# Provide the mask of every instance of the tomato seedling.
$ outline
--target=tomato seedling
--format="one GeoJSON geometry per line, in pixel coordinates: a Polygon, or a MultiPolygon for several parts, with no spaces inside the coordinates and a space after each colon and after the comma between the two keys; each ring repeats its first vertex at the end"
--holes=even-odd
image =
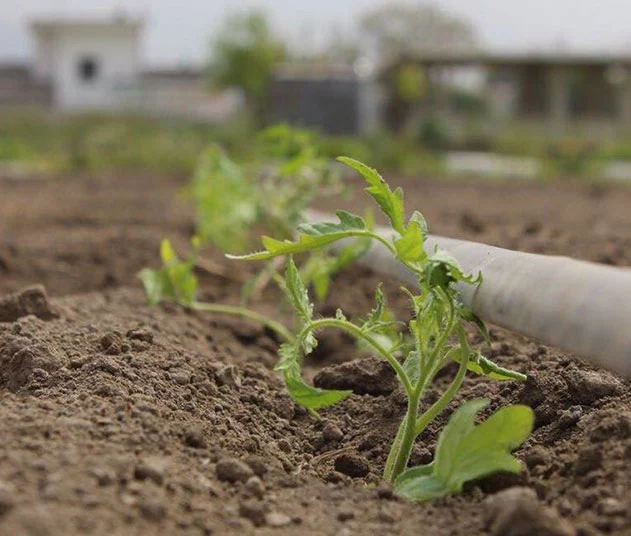
{"type": "Polygon", "coordinates": [[[295,338],[282,344],[277,369],[282,371],[288,392],[297,403],[313,411],[338,403],[350,395],[350,391],[318,389],[305,383],[301,376],[302,359],[317,347],[317,333],[324,328],[339,329],[362,341],[393,368],[408,400],[407,411],[399,427],[385,465],[384,479],[394,484],[395,493],[413,500],[427,500],[460,491],[465,482],[500,470],[518,472],[520,463],[509,453],[524,441],[532,428],[533,414],[529,407],[518,405],[502,408],[477,427],[472,423],[476,413],[484,407],[485,401],[475,400],[461,406],[452,416],[440,437],[434,462],[426,466],[406,469],[415,440],[451,401],[464,380],[467,370],[501,380],[525,380],[525,375],[498,366],[470,346],[465,333],[465,322],[473,322],[487,338],[485,324],[460,302],[455,283],[478,285],[483,277],[465,274],[451,255],[439,249],[429,253],[423,247],[428,231],[423,215],[416,210],[406,222],[402,189],[393,191],[376,171],[351,158],[339,158],[342,162],[357,171],[368,184],[366,190],[389,219],[393,237],[387,238],[373,231],[361,217],[344,211],[337,211],[338,222],[299,223],[297,240],[262,237],[263,251],[229,258],[245,260],[268,260],[277,257],[288,257],[283,286],[296,314],[295,338]],[[395,258],[416,275],[419,289],[405,289],[413,309],[413,317],[408,326],[408,337],[393,336],[393,322],[380,287],[376,292],[376,305],[366,319],[359,323],[350,321],[340,309],[334,317],[315,317],[313,305],[292,256],[321,249],[349,237],[377,241],[395,258]],[[452,383],[432,405],[420,412],[423,396],[439,371],[454,360],[459,366],[452,383]]]}
{"type": "MultiPolygon", "coordinates": [[[[297,225],[304,221],[306,211],[315,200],[339,195],[345,189],[338,170],[328,159],[319,155],[312,134],[308,131],[277,125],[264,130],[258,137],[257,147],[263,158],[249,166],[235,162],[219,146],[213,145],[203,154],[190,186],[196,213],[196,233],[202,244],[211,243],[229,253],[242,252],[249,244],[256,226],[275,236],[286,239],[292,237],[297,225]]],[[[366,251],[365,242],[351,242],[337,256],[323,249],[314,252],[306,258],[301,269],[303,279],[313,287],[317,300],[322,301],[327,296],[331,278],[366,251]]],[[[279,264],[271,263],[243,288],[244,299],[259,293],[274,277],[279,264]]]]}

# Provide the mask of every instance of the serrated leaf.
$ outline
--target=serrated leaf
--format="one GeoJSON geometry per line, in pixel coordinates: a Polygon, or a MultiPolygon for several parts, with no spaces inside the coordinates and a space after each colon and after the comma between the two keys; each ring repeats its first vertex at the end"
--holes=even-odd
{"type": "Polygon", "coordinates": [[[423,215],[418,211],[414,211],[409,221],[408,225],[413,222],[417,222],[420,226],[422,232],[425,237],[429,234],[429,229],[426,221],[423,215]]]}
{"type": "Polygon", "coordinates": [[[387,215],[390,220],[394,230],[401,234],[405,232],[404,215],[403,192],[400,187],[392,191],[389,186],[377,171],[356,160],[346,157],[338,157],[337,160],[347,165],[357,171],[366,181],[369,185],[365,190],[377,203],[383,212],[387,215]]]}
{"type": "Polygon", "coordinates": [[[480,283],[482,279],[481,273],[474,277],[463,272],[457,260],[450,254],[443,250],[437,250],[429,257],[425,271],[430,286],[438,286],[446,288],[452,283],[459,282],[463,282],[474,285],[480,283]]]}
{"type": "Polygon", "coordinates": [[[286,265],[285,282],[285,292],[288,299],[295,311],[300,321],[301,326],[311,321],[313,313],[313,306],[309,299],[308,292],[300,276],[300,274],[292,257],[290,256],[287,261],[286,265]]]}
{"type": "Polygon", "coordinates": [[[312,236],[320,236],[334,234],[341,232],[353,230],[366,230],[366,225],[362,217],[353,214],[342,210],[335,211],[340,222],[306,222],[297,226],[300,233],[312,236]]]}
{"type": "Polygon", "coordinates": [[[379,324],[385,320],[384,316],[387,310],[385,297],[383,293],[381,282],[375,291],[375,307],[371,311],[364,325],[367,326],[379,324]]]}
{"type": "Polygon", "coordinates": [[[300,376],[297,377],[289,374],[284,374],[285,384],[290,395],[295,402],[302,406],[311,410],[316,411],[322,408],[334,405],[346,399],[353,391],[331,390],[327,390],[313,387],[305,383],[300,376]]]}
{"type": "Polygon", "coordinates": [[[449,494],[461,492],[465,483],[499,471],[519,472],[521,468],[519,461],[510,453],[526,439],[532,430],[534,415],[529,407],[521,405],[507,406],[497,411],[482,423],[475,427],[474,422],[475,415],[488,404],[488,400],[478,399],[466,403],[456,410],[443,430],[439,438],[434,462],[429,466],[411,469],[402,473],[394,483],[395,494],[411,500],[424,501],[430,500],[449,494]]]}
{"type": "Polygon", "coordinates": [[[421,223],[416,220],[411,220],[401,237],[393,242],[398,256],[401,262],[408,263],[420,263],[428,256],[423,247],[425,236],[421,223]]]}
{"type": "Polygon", "coordinates": [[[412,385],[416,385],[419,379],[420,375],[420,353],[415,350],[408,352],[408,355],[403,364],[403,368],[412,385]]]}
{"type": "Polygon", "coordinates": [[[344,231],[325,235],[315,236],[302,234],[297,241],[282,240],[277,240],[267,236],[263,236],[261,240],[265,250],[251,254],[241,255],[226,255],[228,258],[236,260],[265,260],[279,256],[292,255],[311,251],[348,237],[353,236],[353,231],[344,231]]]}
{"type": "Polygon", "coordinates": [[[331,390],[320,389],[309,385],[305,383],[300,374],[301,351],[300,346],[296,343],[284,343],[279,350],[280,360],[276,367],[276,370],[282,371],[286,387],[293,400],[300,405],[314,411],[324,407],[333,405],[343,400],[351,394],[351,391],[331,390]]]}

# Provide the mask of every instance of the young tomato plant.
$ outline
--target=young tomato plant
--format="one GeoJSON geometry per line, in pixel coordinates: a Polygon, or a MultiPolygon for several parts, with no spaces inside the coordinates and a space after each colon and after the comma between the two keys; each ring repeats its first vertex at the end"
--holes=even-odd
{"type": "Polygon", "coordinates": [[[458,299],[456,283],[476,285],[481,282],[481,274],[476,277],[463,273],[456,260],[443,250],[427,253],[424,246],[428,228],[421,213],[415,211],[406,222],[402,189],[392,190],[376,171],[355,160],[341,157],[339,160],[359,172],[368,184],[366,190],[389,219],[393,237],[387,238],[374,232],[361,217],[342,211],[337,212],[338,222],[298,224],[298,239],[293,240],[262,237],[263,251],[231,258],[253,260],[266,260],[281,256],[288,256],[283,286],[296,314],[295,337],[282,345],[277,369],[282,371],[288,392],[296,402],[312,411],[340,402],[349,395],[349,391],[317,389],[305,383],[301,376],[301,360],[317,346],[317,333],[324,328],[340,329],[361,341],[392,366],[407,397],[407,411],[398,429],[385,465],[384,478],[393,483],[396,494],[415,500],[426,500],[461,491],[464,482],[501,470],[518,472],[520,463],[509,453],[522,443],[531,431],[533,419],[531,408],[519,405],[503,408],[476,427],[473,422],[475,416],[487,403],[482,400],[473,400],[460,407],[453,415],[440,436],[434,462],[428,465],[406,469],[415,440],[456,395],[468,370],[500,380],[524,380],[524,375],[498,366],[470,346],[465,333],[465,322],[472,321],[486,337],[486,327],[458,299]],[[316,251],[348,238],[360,238],[376,241],[416,276],[419,289],[407,290],[414,316],[408,325],[408,336],[392,340],[393,322],[380,287],[376,290],[375,307],[363,322],[352,322],[340,311],[333,317],[316,318],[306,287],[292,258],[294,254],[316,251]],[[459,366],[452,382],[434,403],[421,410],[423,396],[440,370],[454,360],[459,366]]]}
{"type": "Polygon", "coordinates": [[[276,333],[283,341],[294,341],[294,336],[282,323],[245,307],[196,301],[196,295],[198,283],[193,271],[200,246],[199,240],[195,237],[192,241],[193,251],[188,258],[181,260],[175,252],[169,240],[163,238],[160,248],[160,255],[163,268],[156,270],[145,268],[139,272],[138,276],[142,282],[150,305],[156,305],[165,300],[173,301],[184,307],[195,310],[242,317],[248,319],[265,326],[276,333]]]}
{"type": "MultiPolygon", "coordinates": [[[[216,145],[209,147],[201,159],[190,186],[196,209],[196,232],[202,243],[211,243],[227,252],[234,253],[242,251],[249,245],[255,226],[262,227],[268,233],[284,239],[291,238],[297,226],[304,221],[306,211],[315,200],[341,194],[344,188],[339,172],[328,160],[319,155],[311,132],[291,128],[285,125],[278,125],[264,130],[258,137],[257,147],[263,158],[249,166],[236,163],[216,145]]],[[[324,249],[310,253],[301,268],[301,276],[313,289],[318,300],[322,301],[327,295],[331,278],[366,251],[367,243],[363,241],[352,241],[337,256],[324,249]]],[[[260,292],[274,276],[280,262],[269,265],[243,288],[245,298],[260,292]]]]}

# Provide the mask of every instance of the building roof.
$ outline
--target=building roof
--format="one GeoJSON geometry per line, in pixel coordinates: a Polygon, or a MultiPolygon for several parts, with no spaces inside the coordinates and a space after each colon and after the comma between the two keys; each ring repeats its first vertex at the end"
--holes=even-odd
{"type": "Polygon", "coordinates": [[[426,52],[422,54],[402,56],[384,65],[381,71],[382,76],[403,63],[415,63],[424,65],[469,66],[477,65],[486,66],[552,65],[565,66],[600,66],[604,67],[618,65],[631,66],[631,53],[569,51],[559,50],[508,52],[501,52],[478,50],[474,49],[470,51],[449,52],[445,51],[426,52]]]}
{"type": "Polygon", "coordinates": [[[97,17],[93,15],[76,15],[71,17],[63,16],[36,17],[29,22],[29,26],[34,33],[39,34],[53,33],[59,31],[65,31],[73,29],[125,28],[136,31],[141,30],[144,25],[144,18],[137,16],[133,16],[125,12],[115,13],[109,17],[97,17]]]}

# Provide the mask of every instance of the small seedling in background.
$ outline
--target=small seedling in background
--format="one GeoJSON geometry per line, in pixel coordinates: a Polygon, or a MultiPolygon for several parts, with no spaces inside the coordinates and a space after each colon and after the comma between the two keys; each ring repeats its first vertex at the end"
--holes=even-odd
{"type": "Polygon", "coordinates": [[[498,366],[470,347],[465,332],[465,322],[472,321],[486,337],[485,325],[460,303],[455,283],[475,285],[481,283],[481,274],[476,277],[463,273],[456,260],[440,249],[428,254],[423,246],[428,230],[423,216],[417,211],[406,221],[402,189],[392,190],[376,171],[355,160],[340,157],[342,162],[359,172],[368,184],[366,190],[389,219],[392,232],[391,240],[374,232],[361,217],[342,211],[337,212],[338,222],[299,224],[297,240],[262,238],[264,251],[230,258],[252,260],[265,260],[288,256],[283,286],[296,315],[295,339],[282,344],[277,369],[282,371],[288,391],[295,401],[313,412],[341,401],[350,395],[350,391],[317,389],[305,383],[301,376],[302,359],[317,347],[317,333],[324,328],[339,329],[360,340],[391,365],[408,399],[407,411],[400,425],[386,462],[384,478],[394,484],[395,493],[412,500],[426,500],[461,491],[464,482],[499,471],[519,472],[519,462],[509,453],[524,441],[532,429],[533,415],[529,407],[519,405],[502,408],[480,425],[474,427],[473,418],[487,403],[481,400],[469,401],[456,411],[441,434],[434,462],[427,466],[406,469],[414,441],[452,400],[463,382],[467,370],[501,380],[525,380],[524,375],[498,366]],[[393,319],[380,288],[376,289],[376,306],[363,322],[352,322],[340,311],[333,317],[316,318],[306,287],[293,260],[292,255],[316,251],[348,238],[359,238],[377,241],[418,278],[418,289],[406,290],[413,308],[413,317],[408,326],[409,336],[392,339],[393,319]],[[452,361],[458,363],[458,371],[450,385],[437,400],[421,413],[420,408],[423,396],[440,370],[452,361]]]}
{"type": "Polygon", "coordinates": [[[184,259],[180,259],[175,252],[169,240],[165,239],[161,242],[160,253],[162,268],[157,270],[146,268],[140,271],[138,275],[142,282],[150,305],[156,305],[163,301],[171,301],[190,309],[212,313],[236,316],[251,320],[265,326],[275,332],[283,341],[292,341],[295,337],[283,324],[257,312],[244,307],[196,301],[198,282],[193,272],[197,255],[200,247],[200,241],[195,237],[192,241],[193,251],[190,256],[184,259]]]}
{"type": "MultiPolygon", "coordinates": [[[[250,245],[256,226],[282,239],[291,239],[297,226],[304,221],[306,212],[315,200],[340,195],[345,190],[339,171],[329,160],[318,155],[312,132],[278,125],[264,130],[258,137],[257,145],[262,158],[250,166],[235,163],[219,146],[212,145],[203,155],[190,186],[196,209],[196,232],[202,244],[212,244],[229,253],[242,252],[250,245]]],[[[366,251],[367,242],[357,241],[348,244],[337,256],[323,249],[305,257],[301,270],[301,277],[314,288],[316,298],[320,301],[325,300],[332,277],[366,251]]],[[[282,263],[271,263],[243,288],[244,302],[251,296],[257,296],[275,276],[282,263]]]]}

